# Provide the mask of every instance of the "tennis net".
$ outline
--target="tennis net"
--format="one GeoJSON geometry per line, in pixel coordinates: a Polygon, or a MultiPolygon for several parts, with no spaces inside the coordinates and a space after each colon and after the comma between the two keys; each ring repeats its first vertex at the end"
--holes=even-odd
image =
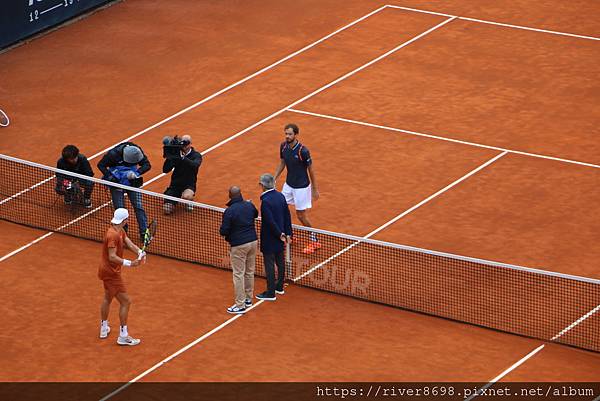
{"type": "MultiPolygon", "coordinates": [[[[296,284],[520,335],[600,352],[600,280],[591,279],[454,255],[326,231],[294,226],[294,237],[287,277],[296,284]],[[311,232],[317,235],[322,248],[308,256],[301,251],[310,239],[311,232]]],[[[208,266],[229,269],[228,244],[218,235],[223,209],[194,202],[184,201],[159,194],[70,173],[27,161],[0,155],[0,219],[19,224],[101,242],[112,214],[111,190],[129,190],[141,195],[146,215],[158,221],[159,231],[149,248],[150,253],[208,266]],[[94,182],[91,209],[72,201],[69,206],[55,191],[57,171],[73,182],[94,182]],[[162,215],[165,199],[181,203],[172,215],[162,215]],[[189,212],[184,204],[194,207],[189,212]]],[[[130,210],[130,237],[139,242],[137,220],[127,199],[125,203],[130,210]]],[[[260,256],[257,260],[257,274],[264,277],[264,268],[260,256]]]]}

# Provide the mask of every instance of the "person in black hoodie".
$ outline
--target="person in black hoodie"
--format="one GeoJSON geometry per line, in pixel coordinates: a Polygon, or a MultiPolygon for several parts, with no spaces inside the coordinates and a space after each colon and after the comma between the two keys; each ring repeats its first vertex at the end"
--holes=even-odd
{"type": "MultiPolygon", "coordinates": [[[[140,147],[131,142],[124,142],[109,150],[98,163],[98,167],[103,175],[103,179],[127,186],[138,187],[142,186],[142,175],[151,169],[151,165],[148,159],[140,147]]],[[[145,231],[147,227],[147,217],[143,206],[141,193],[133,190],[124,190],[120,188],[110,186],[111,197],[114,209],[125,208],[124,194],[126,191],[131,204],[134,209],[138,226],[141,241],[143,241],[145,231]]]]}
{"type": "MultiPolygon", "coordinates": [[[[183,145],[178,155],[169,154],[165,158],[162,172],[166,174],[173,170],[169,187],[164,191],[165,195],[188,200],[194,200],[196,190],[197,176],[202,160],[202,155],[192,147],[192,138],[188,135],[182,135],[181,140],[183,145]]],[[[169,214],[173,213],[177,202],[169,199],[165,199],[164,204],[164,213],[169,214]]],[[[191,211],[192,209],[190,204],[186,204],[186,210],[191,211]]]]}
{"type": "MultiPolygon", "coordinates": [[[[63,196],[65,204],[71,204],[73,200],[73,194],[71,190],[73,183],[77,182],[83,190],[83,205],[87,208],[92,208],[91,197],[94,185],[94,182],[77,177],[56,173],[56,183],[55,190],[58,194],[63,196]]],[[[95,176],[86,156],[80,153],[78,148],[74,145],[68,145],[63,148],[61,157],[57,162],[57,168],[63,170],[91,177],[95,176]]]]}
{"type": "Polygon", "coordinates": [[[227,309],[227,312],[234,314],[243,314],[252,304],[254,285],[254,277],[257,248],[257,236],[255,228],[255,220],[258,216],[258,212],[255,206],[249,201],[244,201],[240,188],[233,185],[229,190],[229,196],[230,200],[227,204],[228,208],[224,212],[220,229],[220,233],[231,246],[230,255],[234,286],[235,304],[227,309]]]}

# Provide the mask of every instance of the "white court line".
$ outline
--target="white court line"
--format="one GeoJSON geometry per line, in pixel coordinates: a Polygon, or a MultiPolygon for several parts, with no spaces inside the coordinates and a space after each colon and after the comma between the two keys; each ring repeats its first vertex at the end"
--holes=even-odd
{"type": "Polygon", "coordinates": [[[587,313],[582,316],[568,326],[556,335],[555,336],[551,338],[551,342],[556,340],[581,323],[593,315],[600,310],[600,305],[598,305],[587,313]]]}
{"type": "MultiPolygon", "coordinates": [[[[0,258],[0,263],[21,252],[49,237],[56,233],[61,231],[86,217],[94,213],[110,204],[110,201],[95,208],[59,227],[52,231],[50,231],[32,241],[9,253],[5,255],[0,258]]],[[[159,175],[154,177],[143,184],[142,187],[146,186],[166,175],[163,173],[159,175]]]]}
{"type": "MultiPolygon", "coordinates": [[[[493,379],[488,383],[479,390],[484,390],[491,386],[523,363],[528,359],[544,348],[544,345],[541,345],[502,373],[497,377],[493,379]]],[[[582,316],[568,326],[549,340],[553,342],[593,315],[600,310],[600,304],[582,316]]],[[[464,401],[470,401],[479,394],[475,394],[470,397],[464,401]]]]}
{"type": "MultiPolygon", "coordinates": [[[[308,99],[325,90],[360,71],[390,55],[408,45],[439,28],[456,18],[449,18],[435,26],[405,42],[397,46],[391,50],[385,53],[342,76],[312,92],[298,100],[242,130],[235,134],[223,140],[202,152],[203,155],[223,145],[284,112],[290,108],[308,99]]],[[[16,250],[1,258],[0,261],[3,261],[36,243],[40,242],[43,238],[38,238],[31,243],[16,250]]],[[[144,186],[166,175],[164,172],[149,181],[144,186]]],[[[45,234],[41,237],[47,238],[49,234],[45,234]]]]}
{"type": "Polygon", "coordinates": [[[600,168],[600,165],[567,159],[526,152],[487,145],[466,141],[412,131],[376,124],[324,114],[311,112],[292,108],[288,109],[288,111],[296,113],[309,115],[317,117],[339,121],[354,124],[376,128],[423,137],[450,142],[476,147],[488,149],[531,157],[544,159],[595,168],[600,168]]]}
{"type": "MultiPolygon", "coordinates": [[[[497,22],[466,17],[458,16],[459,19],[474,22],[493,25],[518,29],[538,32],[571,37],[591,40],[600,41],[600,38],[591,36],[581,35],[557,31],[534,28],[530,27],[497,22]]],[[[452,16],[447,14],[424,10],[393,5],[386,5],[390,8],[398,9],[420,13],[430,14],[435,15],[448,17],[452,16]]]]}
{"type": "Polygon", "coordinates": [[[245,129],[213,146],[204,152],[207,153],[240,136],[252,129],[277,116],[323,91],[331,87],[377,62],[385,58],[439,28],[456,18],[452,17],[444,21],[407,41],[399,45],[385,53],[336,79],[305,96],[295,101],[287,106],[255,123],[245,129]]]}
{"type": "MultiPolygon", "coordinates": [[[[504,152],[499,154],[445,187],[395,217],[381,226],[362,237],[362,239],[367,239],[376,234],[420,207],[447,191],[473,175],[496,161],[508,153],[504,152]]],[[[310,274],[331,261],[354,247],[360,243],[360,239],[330,257],[323,262],[317,264],[291,281],[296,282],[310,274]]]]}
{"type": "MultiPolygon", "coordinates": [[[[241,313],[232,317],[226,321],[187,345],[169,356],[156,364],[131,380],[104,397],[99,400],[101,401],[105,401],[124,390],[131,385],[156,370],[176,357],[209,337],[222,329],[242,316],[241,313]]],[[[252,309],[258,306],[265,301],[261,300],[248,309],[247,313],[252,309]]]]}
{"type": "Polygon", "coordinates": [[[481,388],[476,393],[465,399],[465,401],[469,401],[478,396],[480,392],[488,388],[500,380],[509,373],[518,367],[530,358],[536,354],[543,349],[545,345],[541,345],[522,358],[514,364],[481,388]]]}
{"type": "MultiPolygon", "coordinates": [[[[96,158],[120,143],[129,141],[146,133],[170,121],[175,118],[196,108],[201,105],[267,71],[305,51],[321,43],[335,35],[353,26],[386,8],[386,6],[382,6],[342,27],[327,35],[292,53],[277,61],[230,85],[181,110],[170,116],[120,141],[96,153],[88,158],[90,160],[96,158]]],[[[21,195],[49,180],[48,179],[22,191],[0,202],[1,204],[21,195]]]]}

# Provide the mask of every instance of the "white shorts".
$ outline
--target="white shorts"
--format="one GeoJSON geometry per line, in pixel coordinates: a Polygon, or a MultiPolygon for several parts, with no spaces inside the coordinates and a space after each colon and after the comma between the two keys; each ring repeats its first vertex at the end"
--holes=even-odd
{"type": "Polygon", "coordinates": [[[303,188],[294,188],[290,187],[287,183],[284,183],[282,193],[285,197],[288,204],[295,206],[295,209],[300,211],[312,208],[312,197],[311,184],[307,187],[303,188]]]}

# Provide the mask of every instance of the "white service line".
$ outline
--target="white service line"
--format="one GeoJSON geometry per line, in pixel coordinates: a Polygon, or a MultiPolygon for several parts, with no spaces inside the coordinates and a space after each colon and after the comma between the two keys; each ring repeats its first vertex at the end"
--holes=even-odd
{"type": "MultiPolygon", "coordinates": [[[[233,135],[223,140],[200,153],[204,155],[238,137],[269,120],[277,116],[292,107],[306,100],[349,77],[388,56],[402,48],[446,24],[455,18],[450,18],[416,36],[378,57],[327,84],[285,107],[274,113],[264,118],[233,135]]],[[[34,244],[51,235],[47,233],[37,239],[26,245],[4,256],[0,261],[3,261],[34,244]]],[[[167,174],[161,173],[144,184],[145,186],[156,180],[161,178],[167,174]]]]}
{"type": "MultiPolygon", "coordinates": [[[[362,239],[367,239],[393,224],[410,213],[447,191],[491,164],[507,154],[507,152],[499,154],[445,187],[403,212],[374,230],[364,236],[362,239]]],[[[360,240],[349,245],[345,248],[330,257],[324,261],[314,266],[310,269],[293,279],[292,281],[295,282],[307,276],[339,256],[348,251],[360,243],[360,240]]]]}
{"type": "Polygon", "coordinates": [[[453,17],[448,19],[394,48],[361,66],[349,72],[312,92],[309,94],[297,100],[285,107],[253,124],[241,131],[227,138],[204,151],[203,155],[238,137],[267,121],[277,116],[310,98],[359,72],[373,64],[387,57],[395,52],[419,39],[424,36],[441,27],[456,18],[453,17]]]}
{"type": "MultiPolygon", "coordinates": [[[[91,160],[103,154],[120,143],[129,141],[144,134],[149,131],[162,125],[183,114],[188,112],[224,93],[246,82],[309,49],[321,43],[335,35],[353,26],[386,8],[386,6],[382,6],[323,37],[271,64],[224,88],[183,109],[144,129],[90,156],[88,159],[91,160]]],[[[1,202],[6,202],[25,193],[49,180],[48,179],[22,191],[1,202]]]]}
{"type": "MultiPolygon", "coordinates": [[[[242,316],[239,314],[232,317],[223,323],[185,346],[145,371],[109,394],[99,400],[101,401],[105,401],[124,390],[132,384],[138,381],[170,361],[176,357],[209,337],[222,329],[242,316]]],[[[264,300],[261,300],[248,309],[247,313],[264,302],[264,300]]]]}
{"type": "Polygon", "coordinates": [[[413,131],[398,128],[345,118],[324,114],[291,108],[287,111],[333,120],[381,129],[417,136],[461,144],[476,147],[511,153],[531,157],[538,158],[595,168],[600,168],[600,165],[573,160],[526,152],[487,145],[466,141],[413,131]]]}
{"type": "Polygon", "coordinates": [[[530,358],[536,354],[543,349],[545,345],[541,345],[522,358],[514,364],[481,388],[478,392],[465,399],[465,401],[469,401],[478,396],[480,392],[488,388],[500,380],[509,373],[518,367],[530,358]]]}
{"type": "MultiPolygon", "coordinates": [[[[466,17],[458,16],[459,19],[473,22],[493,25],[518,29],[538,32],[584,39],[600,41],[600,38],[591,36],[581,35],[557,31],[542,29],[535,28],[511,24],[503,23],[466,17]]],[[[402,10],[435,15],[449,17],[450,15],[442,13],[418,9],[399,6],[393,5],[387,5],[387,7],[402,10]]]]}

